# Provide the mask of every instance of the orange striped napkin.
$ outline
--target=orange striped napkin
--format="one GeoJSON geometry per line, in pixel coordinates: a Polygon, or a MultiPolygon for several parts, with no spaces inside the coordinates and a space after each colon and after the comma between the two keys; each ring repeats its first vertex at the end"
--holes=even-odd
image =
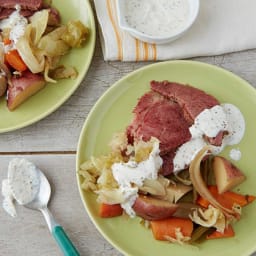
{"type": "Polygon", "coordinates": [[[200,10],[198,18],[189,31],[181,38],[173,42],[163,45],[148,44],[140,41],[134,38],[128,33],[120,29],[118,25],[116,10],[116,0],[94,0],[96,12],[100,28],[100,36],[103,53],[105,60],[134,61],[164,60],[173,59],[186,58],[198,56],[205,56],[216,55],[248,49],[256,48],[256,35],[255,31],[256,17],[255,13],[256,7],[256,0],[213,0],[204,0],[200,2],[200,10]]]}

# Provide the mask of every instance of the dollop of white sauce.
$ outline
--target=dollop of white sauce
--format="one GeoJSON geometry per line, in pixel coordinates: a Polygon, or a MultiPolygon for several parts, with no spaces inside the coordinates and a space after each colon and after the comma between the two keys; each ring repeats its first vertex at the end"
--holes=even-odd
{"type": "Polygon", "coordinates": [[[195,119],[194,123],[190,128],[190,132],[192,136],[192,138],[202,137],[202,135],[205,135],[209,137],[215,137],[220,132],[218,131],[223,131],[227,130],[228,124],[227,115],[223,106],[217,105],[210,109],[206,109],[199,114],[195,119]]]}
{"type": "Polygon", "coordinates": [[[2,196],[4,197],[3,202],[2,204],[5,211],[13,217],[16,217],[17,215],[15,207],[13,202],[14,200],[12,192],[9,184],[8,179],[4,179],[2,182],[2,196]]]}
{"type": "Polygon", "coordinates": [[[28,20],[20,14],[21,7],[19,6],[21,5],[16,5],[16,10],[7,18],[0,21],[0,29],[10,29],[10,37],[9,39],[14,41],[14,47],[15,49],[15,44],[19,39],[20,37],[24,35],[26,26],[27,26],[28,22],[28,20]]]}
{"type": "Polygon", "coordinates": [[[4,197],[3,203],[3,207],[6,211],[8,213],[12,216],[16,216],[16,213],[14,203],[13,204],[14,198],[19,204],[23,205],[28,203],[34,200],[39,191],[40,185],[40,178],[38,173],[37,168],[34,164],[22,158],[15,158],[10,161],[8,168],[8,179],[3,180],[2,185],[2,194],[4,197]]]}
{"type": "Polygon", "coordinates": [[[113,175],[119,186],[124,196],[124,202],[120,204],[124,210],[132,217],[134,217],[135,213],[132,207],[138,195],[138,187],[143,185],[144,179],[157,179],[158,175],[158,172],[162,165],[163,161],[159,154],[160,153],[159,146],[159,142],[155,142],[152,151],[150,154],[148,159],[139,163],[131,160],[126,163],[114,163],[112,166],[112,171],[113,175]]]}
{"type": "Polygon", "coordinates": [[[202,111],[195,119],[194,124],[190,128],[191,140],[179,147],[177,151],[173,161],[174,165],[174,172],[177,172],[186,168],[191,162],[195,156],[208,142],[204,138],[204,136],[215,137],[219,132],[223,131],[227,132],[227,133],[222,140],[221,146],[212,146],[214,154],[218,154],[228,145],[234,145],[239,143],[243,137],[245,130],[245,122],[244,118],[242,114],[238,108],[232,104],[226,103],[227,104],[218,105],[206,110],[202,111]]]}
{"type": "Polygon", "coordinates": [[[234,160],[235,161],[239,161],[241,158],[241,151],[238,149],[231,149],[229,154],[230,158],[234,160]]]}
{"type": "Polygon", "coordinates": [[[189,15],[189,4],[188,0],[130,0],[125,2],[125,18],[127,23],[133,28],[147,35],[161,37],[165,36],[169,36],[181,30],[186,26],[189,15]]]}

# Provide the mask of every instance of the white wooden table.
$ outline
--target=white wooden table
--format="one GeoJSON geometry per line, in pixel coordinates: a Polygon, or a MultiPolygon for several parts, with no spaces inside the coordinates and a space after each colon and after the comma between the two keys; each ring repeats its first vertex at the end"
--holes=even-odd
{"type": "MultiPolygon", "coordinates": [[[[82,255],[91,256],[116,256],[121,254],[110,245],[98,232],[90,220],[81,202],[76,182],[75,169],[76,148],[80,132],[87,115],[98,98],[116,81],[128,73],[150,63],[134,63],[104,62],[98,39],[95,54],[90,69],[79,88],[65,104],[52,114],[43,120],[28,127],[8,133],[0,134],[0,181],[7,176],[7,168],[9,160],[14,157],[24,157],[32,161],[42,169],[49,179],[53,189],[52,198],[49,207],[59,223],[61,223],[82,255]]],[[[17,219],[10,217],[0,207],[0,255],[16,256],[23,255],[57,256],[62,255],[49,232],[42,215],[38,212],[19,207],[17,219]]],[[[237,53],[227,54],[221,56],[197,58],[193,59],[219,66],[233,72],[248,81],[252,86],[256,87],[256,49],[237,53]]]]}

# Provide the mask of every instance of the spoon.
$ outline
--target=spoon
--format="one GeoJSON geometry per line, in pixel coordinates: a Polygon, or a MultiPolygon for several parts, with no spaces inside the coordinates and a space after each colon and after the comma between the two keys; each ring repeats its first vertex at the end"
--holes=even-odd
{"type": "Polygon", "coordinates": [[[50,231],[65,256],[75,256],[80,255],[68,237],[64,230],[55,220],[47,207],[48,202],[50,198],[51,192],[51,188],[49,183],[46,177],[42,172],[40,169],[36,168],[36,172],[38,172],[39,181],[40,183],[38,192],[32,201],[29,202],[23,205],[26,207],[34,210],[38,210],[41,211],[44,216],[47,223],[50,231]]]}

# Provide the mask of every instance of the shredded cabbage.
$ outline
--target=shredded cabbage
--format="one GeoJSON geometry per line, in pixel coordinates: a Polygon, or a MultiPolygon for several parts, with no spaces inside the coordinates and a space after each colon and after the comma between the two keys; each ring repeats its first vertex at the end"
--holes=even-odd
{"type": "Polygon", "coordinates": [[[21,57],[32,73],[40,73],[40,72],[44,71],[45,63],[45,59],[41,52],[37,51],[35,45],[33,45],[31,41],[32,31],[33,27],[30,23],[26,28],[25,30],[25,34],[21,37],[19,39],[16,44],[16,47],[21,57]]]}
{"type": "Polygon", "coordinates": [[[49,16],[49,10],[44,9],[44,10],[37,12],[32,16],[30,18],[30,24],[32,28],[31,39],[31,41],[33,45],[37,45],[43,34],[44,34],[47,27],[49,16]]]}
{"type": "Polygon", "coordinates": [[[139,188],[139,190],[145,193],[148,193],[152,195],[159,196],[164,196],[168,193],[167,192],[166,190],[170,182],[169,179],[165,178],[161,176],[159,176],[156,180],[150,179],[145,179],[143,183],[143,186],[139,188]]]}
{"type": "Polygon", "coordinates": [[[78,73],[74,67],[70,67],[60,66],[56,68],[50,72],[50,76],[54,79],[61,79],[68,78],[75,79],[77,77],[78,73]]]}
{"type": "Polygon", "coordinates": [[[86,39],[89,33],[89,32],[88,28],[83,25],[80,21],[69,21],[66,26],[67,30],[63,35],[62,33],[62,40],[71,47],[81,47],[83,43],[86,39]]]}
{"type": "MultiPolygon", "coordinates": [[[[139,142],[133,146],[129,156],[125,155],[123,151],[127,144],[127,139],[124,139],[125,134],[115,134],[111,142],[111,146],[114,150],[109,153],[109,154],[98,157],[92,157],[80,166],[79,174],[83,176],[84,178],[82,185],[82,188],[86,190],[91,190],[95,192],[98,196],[98,201],[106,203],[125,203],[126,196],[124,195],[125,191],[123,191],[119,188],[118,184],[114,178],[112,172],[112,165],[115,163],[126,162],[132,159],[142,161],[148,158],[153,148],[154,142],[159,141],[154,138],[148,142],[139,142]],[[120,142],[124,143],[123,146],[119,144],[120,142]]],[[[131,196],[135,190],[137,194],[138,188],[145,192],[151,193],[156,195],[160,195],[164,196],[166,193],[166,188],[169,184],[169,180],[163,177],[159,176],[157,180],[146,180],[143,185],[139,188],[136,186],[131,187],[131,196]]]]}
{"type": "Polygon", "coordinates": [[[187,242],[192,238],[188,236],[184,236],[183,233],[182,233],[180,228],[176,228],[175,231],[175,238],[174,238],[170,236],[165,236],[165,239],[170,242],[175,243],[182,245],[187,242]]]}
{"type": "Polygon", "coordinates": [[[226,222],[225,217],[221,210],[209,205],[209,207],[204,211],[200,208],[194,210],[192,215],[189,216],[192,221],[202,226],[207,227],[215,227],[219,232],[223,233],[226,226],[226,222]]]}
{"type": "Polygon", "coordinates": [[[69,51],[71,47],[80,47],[83,41],[85,41],[89,32],[87,28],[79,21],[71,21],[67,24],[56,28],[50,32],[47,31],[47,26],[49,18],[49,10],[43,10],[38,12],[37,12],[30,18],[30,22],[26,27],[24,35],[20,37],[16,44],[16,47],[21,57],[32,73],[39,73],[44,72],[44,77],[47,82],[56,82],[55,79],[68,78],[74,78],[78,75],[74,68],[66,68],[56,69],[61,56],[65,55],[69,51]],[[53,73],[54,77],[52,79],[49,75],[52,73],[49,71],[57,69],[53,73]]]}

